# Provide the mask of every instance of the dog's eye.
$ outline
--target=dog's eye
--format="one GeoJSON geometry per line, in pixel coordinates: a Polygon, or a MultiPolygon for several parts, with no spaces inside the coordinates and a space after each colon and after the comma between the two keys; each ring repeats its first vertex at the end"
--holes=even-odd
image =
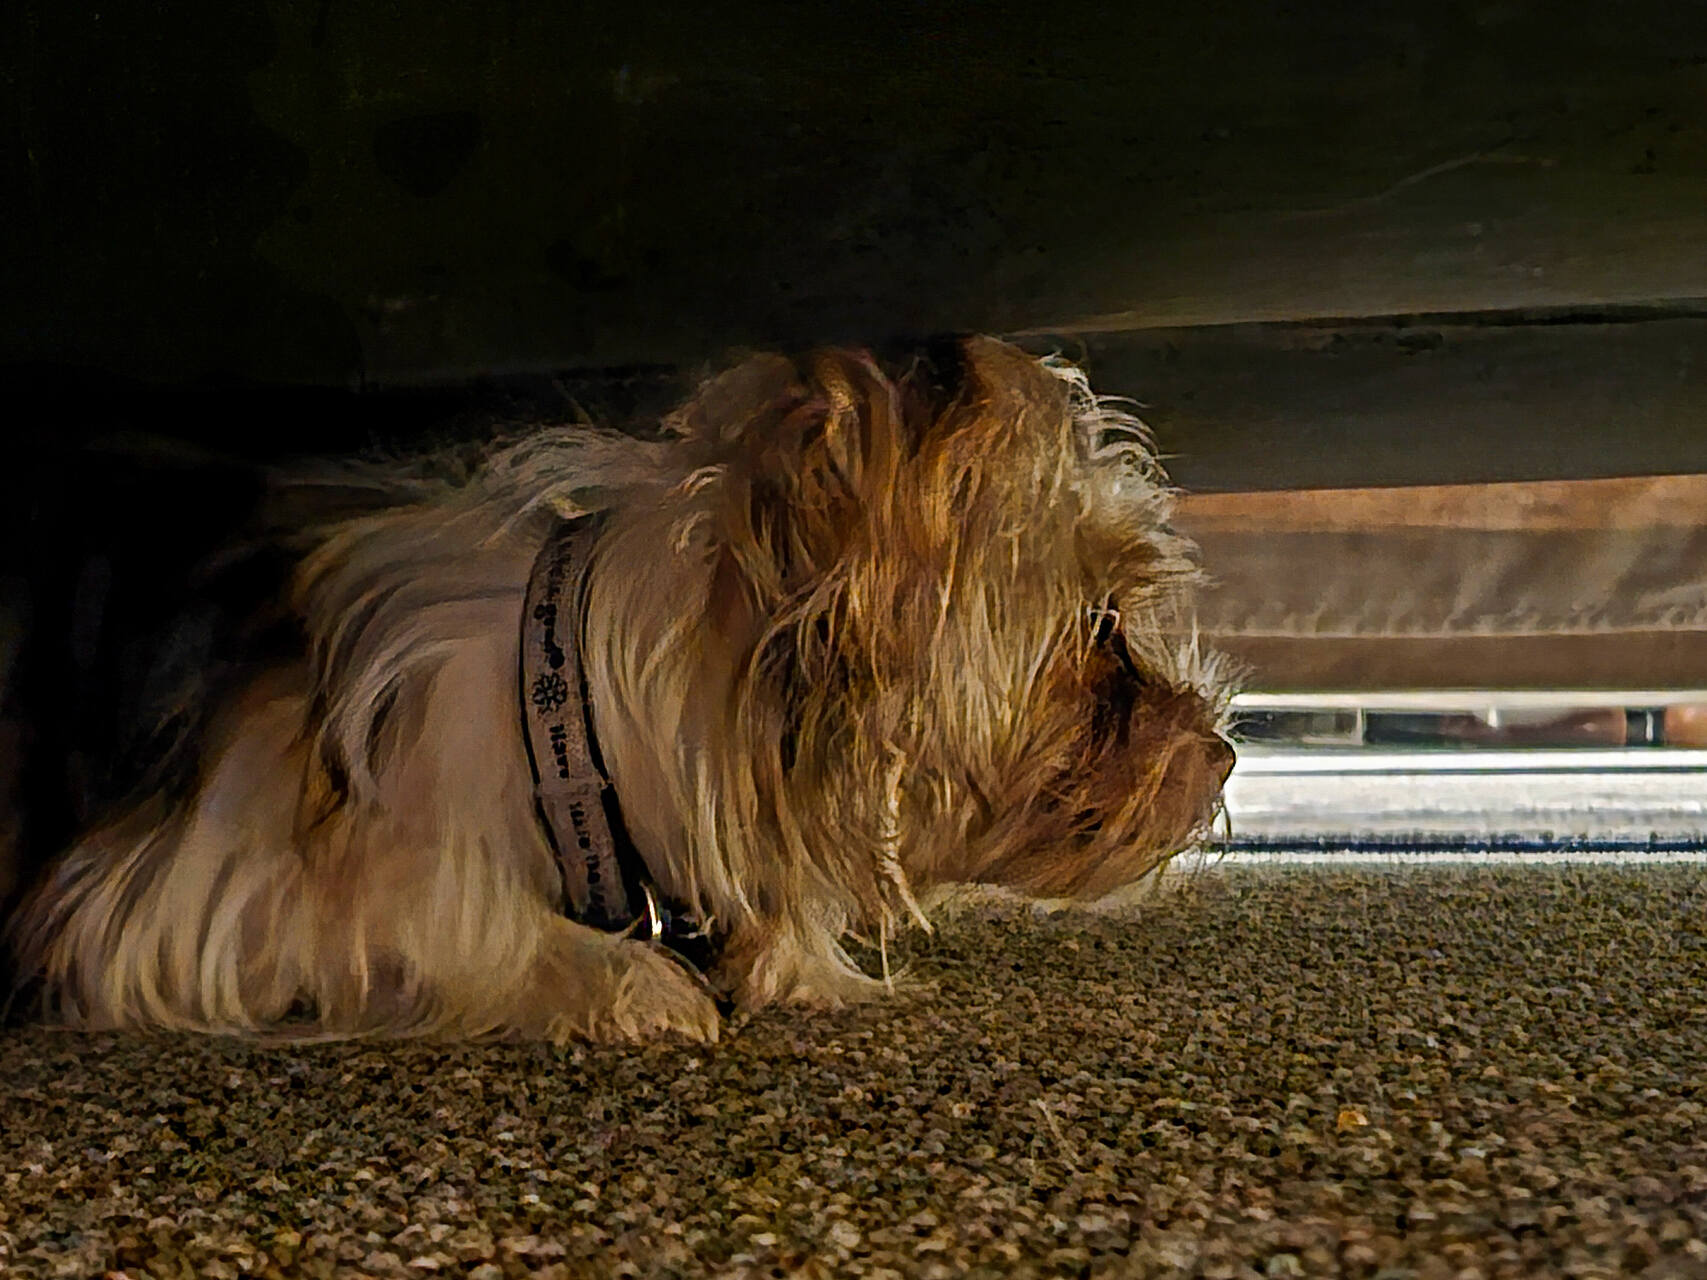
{"type": "Polygon", "coordinates": [[[1112,600],[1100,608],[1094,607],[1088,611],[1092,625],[1092,639],[1097,647],[1106,649],[1114,655],[1124,676],[1135,685],[1142,686],[1150,683],[1133,658],[1127,644],[1120,612],[1112,600]]]}
{"type": "Polygon", "coordinates": [[[1112,600],[1101,606],[1091,606],[1087,608],[1087,615],[1091,623],[1093,642],[1099,645],[1107,644],[1120,632],[1121,624],[1120,612],[1112,600]]]}
{"type": "Polygon", "coordinates": [[[1146,438],[1138,428],[1118,425],[1105,427],[1096,434],[1096,448],[1099,453],[1112,451],[1127,447],[1145,447],[1146,438]]]}

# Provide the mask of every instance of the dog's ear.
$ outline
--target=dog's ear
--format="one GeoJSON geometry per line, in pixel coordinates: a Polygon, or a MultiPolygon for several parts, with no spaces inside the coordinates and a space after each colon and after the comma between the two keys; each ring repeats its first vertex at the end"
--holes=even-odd
{"type": "Polygon", "coordinates": [[[716,403],[703,405],[723,420],[716,424],[699,414],[700,433],[722,447],[721,531],[725,554],[759,597],[774,602],[798,591],[830,572],[853,542],[873,535],[883,504],[891,501],[913,434],[899,386],[865,353],[825,350],[791,363],[769,360],[716,389],[716,403]]]}
{"type": "Polygon", "coordinates": [[[705,446],[708,464],[693,498],[704,505],[711,565],[707,596],[708,636],[737,673],[727,734],[745,744],[740,753],[760,803],[785,806],[784,794],[807,778],[830,775],[852,687],[871,689],[877,648],[889,644],[889,628],[861,625],[860,619],[888,618],[898,576],[895,509],[918,427],[899,382],[868,353],[831,350],[788,361],[769,359],[747,363],[701,396],[687,425],[705,446]]]}

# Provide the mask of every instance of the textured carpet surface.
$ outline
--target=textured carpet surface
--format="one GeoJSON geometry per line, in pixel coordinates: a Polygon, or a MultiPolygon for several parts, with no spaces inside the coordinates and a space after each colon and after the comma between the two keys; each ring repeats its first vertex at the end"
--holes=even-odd
{"type": "Polygon", "coordinates": [[[345,1045],[274,1051],[225,1040],[66,1034],[27,1028],[0,1034],[0,1272],[10,1275],[333,1276],[877,1275],[1308,1276],[1707,1276],[1707,866],[1227,868],[1194,872],[1144,905],[1110,917],[994,905],[966,907],[908,948],[915,987],[882,1004],[830,1015],[770,1014],[731,1028],[716,1047],[555,1050],[538,1046],[345,1045]]]}

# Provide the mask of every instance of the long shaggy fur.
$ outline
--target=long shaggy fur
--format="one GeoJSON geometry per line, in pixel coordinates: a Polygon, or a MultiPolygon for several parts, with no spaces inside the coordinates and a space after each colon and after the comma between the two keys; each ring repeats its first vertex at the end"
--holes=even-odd
{"type": "Polygon", "coordinates": [[[465,477],[349,470],[335,480],[367,509],[314,530],[289,597],[310,641],[302,662],[264,671],[214,716],[188,801],[149,800],[91,833],[52,866],[11,927],[21,971],[41,976],[50,1013],[74,1025],[277,1031],[340,1035],[715,1036],[718,1014],[706,988],[647,944],[594,931],[563,916],[558,870],[537,821],[516,703],[518,627],[531,563],[555,520],[594,511],[606,517],[588,574],[585,654],[593,720],[633,837],[666,894],[694,905],[725,938],[710,988],[749,1008],[780,1000],[833,1005],[872,990],[841,948],[850,930],[882,934],[918,914],[917,894],[947,882],[994,882],[1049,896],[1100,894],[1141,877],[1206,827],[1231,755],[1216,731],[1226,703],[1217,666],[1188,642],[1192,547],[1168,529],[1170,492],[1138,422],[1091,394],[1079,370],[980,339],[892,376],[862,352],[754,358],[705,385],[652,442],[581,426],[541,431],[495,451],[465,477]]]}

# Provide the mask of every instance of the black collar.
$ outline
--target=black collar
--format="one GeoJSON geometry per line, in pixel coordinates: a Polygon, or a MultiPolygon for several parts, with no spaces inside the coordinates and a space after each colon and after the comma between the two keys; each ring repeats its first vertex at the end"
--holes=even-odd
{"type": "Polygon", "coordinates": [[[610,932],[632,933],[665,946],[703,973],[716,955],[713,940],[689,914],[661,895],[624,822],[621,807],[601,754],[594,725],[583,655],[588,568],[604,522],[594,515],[561,523],[545,541],[531,571],[521,622],[519,695],[539,821],[558,863],[563,883],[565,912],[573,919],[610,932]]]}

